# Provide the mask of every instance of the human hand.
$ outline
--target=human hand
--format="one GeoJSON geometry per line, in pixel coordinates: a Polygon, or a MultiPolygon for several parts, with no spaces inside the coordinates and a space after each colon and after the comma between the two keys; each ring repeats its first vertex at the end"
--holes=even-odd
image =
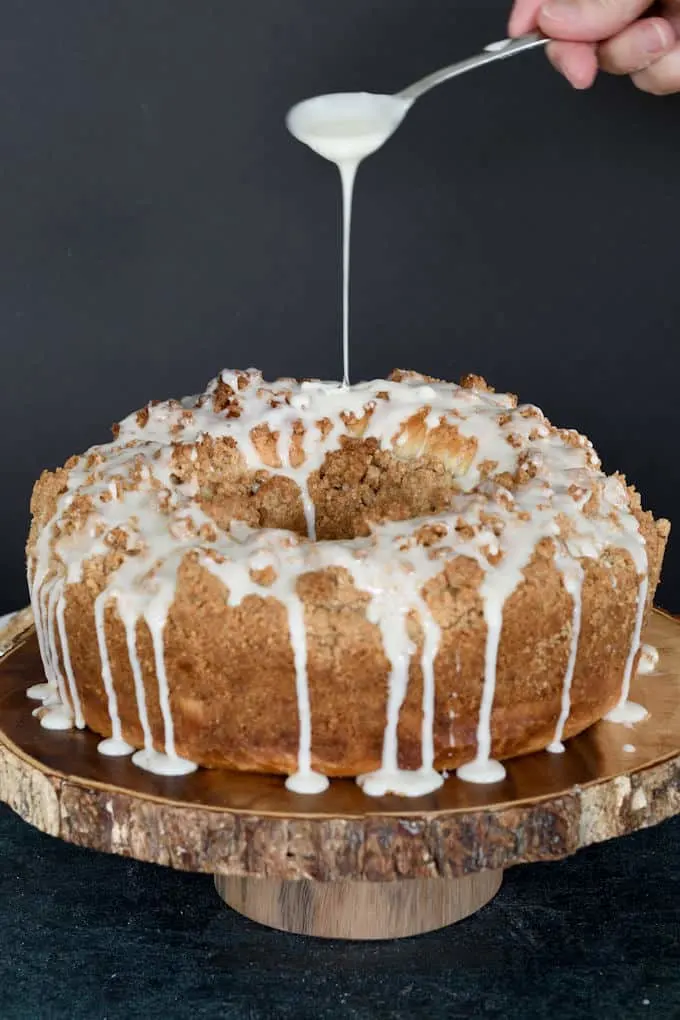
{"type": "Polygon", "coordinates": [[[546,48],[551,63],[577,88],[584,89],[592,86],[599,68],[617,75],[628,75],[639,89],[657,95],[680,92],[680,0],[664,0],[656,4],[650,0],[529,0],[515,0],[509,24],[509,35],[514,37],[538,28],[553,40],[546,48]],[[653,6],[654,16],[644,16],[653,6]]]}

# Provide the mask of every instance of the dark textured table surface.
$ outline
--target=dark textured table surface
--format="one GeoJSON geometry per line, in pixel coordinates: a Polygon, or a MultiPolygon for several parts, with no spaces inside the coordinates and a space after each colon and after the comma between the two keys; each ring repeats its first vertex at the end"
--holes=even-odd
{"type": "Polygon", "coordinates": [[[133,1020],[137,1018],[242,1018],[246,1020],[373,1018],[496,1018],[508,1020],[594,1018],[598,1020],[675,1019],[680,1017],[680,819],[585,851],[564,862],[520,867],[507,873],[500,895],[480,913],[454,927],[414,939],[373,944],[324,942],[267,930],[238,916],[219,901],[209,879],[74,848],[42,835],[0,805],[0,1017],[5,1020],[133,1020]]]}

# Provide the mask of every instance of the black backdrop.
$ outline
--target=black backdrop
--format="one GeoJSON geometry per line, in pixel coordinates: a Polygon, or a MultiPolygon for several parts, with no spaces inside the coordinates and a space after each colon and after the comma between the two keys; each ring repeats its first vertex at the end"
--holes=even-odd
{"type": "MultiPolygon", "coordinates": [[[[39,471],[104,438],[110,423],[151,398],[195,392],[221,368],[255,366],[274,374],[339,376],[339,188],[334,169],[287,137],[282,120],[288,105],[310,94],[341,89],[393,90],[504,35],[507,3],[452,0],[259,0],[237,3],[202,0],[4,0],[1,58],[0,146],[2,402],[4,422],[0,611],[24,604],[23,547],[31,483],[39,471]]],[[[450,378],[471,370],[543,407],[554,421],[589,433],[609,469],[624,469],[656,512],[673,517],[676,507],[677,370],[680,311],[677,244],[680,215],[680,99],[641,96],[626,80],[602,80],[591,94],[573,93],[538,54],[525,55],[442,87],[416,106],[397,136],[360,171],[356,198],[352,345],[354,378],[382,375],[397,364],[450,378]]],[[[660,602],[680,611],[680,553],[671,547],[660,602]]]]}

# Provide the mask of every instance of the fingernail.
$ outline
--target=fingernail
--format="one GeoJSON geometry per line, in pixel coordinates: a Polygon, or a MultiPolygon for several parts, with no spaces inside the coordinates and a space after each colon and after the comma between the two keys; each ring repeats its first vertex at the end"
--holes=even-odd
{"type": "Polygon", "coordinates": [[[555,22],[571,23],[579,19],[581,15],[580,5],[577,0],[550,0],[541,7],[541,15],[555,22]]]}
{"type": "Polygon", "coordinates": [[[517,24],[517,20],[513,11],[513,14],[510,18],[508,23],[507,30],[508,37],[512,38],[516,35],[520,34],[516,28],[517,24]]]}
{"type": "Polygon", "coordinates": [[[643,48],[646,53],[653,54],[664,51],[670,44],[664,29],[659,23],[651,21],[644,26],[644,31],[642,40],[643,48]]]}

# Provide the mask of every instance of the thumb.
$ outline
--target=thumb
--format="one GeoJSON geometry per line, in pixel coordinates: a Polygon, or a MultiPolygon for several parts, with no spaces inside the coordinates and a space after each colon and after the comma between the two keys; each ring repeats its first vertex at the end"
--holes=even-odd
{"type": "Polygon", "coordinates": [[[552,38],[574,41],[596,42],[612,37],[637,19],[653,4],[655,0],[547,0],[540,9],[538,17],[538,25],[543,32],[552,38]]]}

